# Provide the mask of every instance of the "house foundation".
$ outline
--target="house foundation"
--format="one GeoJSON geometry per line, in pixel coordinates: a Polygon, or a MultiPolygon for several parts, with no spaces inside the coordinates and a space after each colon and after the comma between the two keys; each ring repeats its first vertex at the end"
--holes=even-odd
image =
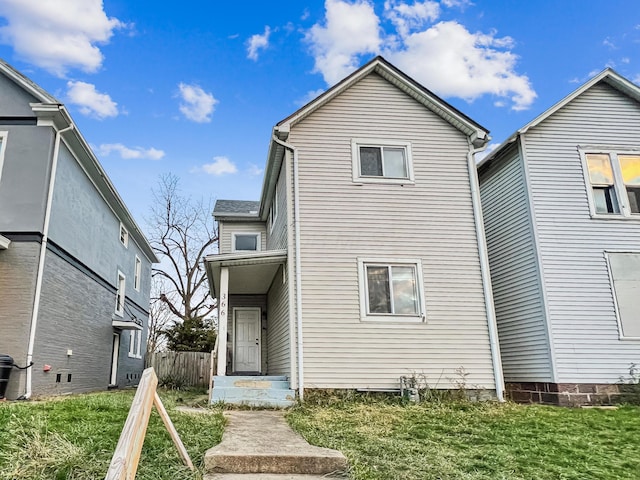
{"type": "Polygon", "coordinates": [[[514,383],[508,382],[505,386],[508,399],[518,403],[535,403],[571,407],[594,405],[613,405],[621,403],[637,403],[640,399],[640,389],[638,385],[618,384],[572,383],[555,383],[533,382],[514,383]]]}

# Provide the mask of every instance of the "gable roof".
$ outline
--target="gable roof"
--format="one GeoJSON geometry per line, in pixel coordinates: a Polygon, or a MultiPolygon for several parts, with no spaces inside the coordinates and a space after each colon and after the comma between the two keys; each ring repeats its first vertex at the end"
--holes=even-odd
{"type": "Polygon", "coordinates": [[[519,135],[526,133],[528,130],[538,125],[559,110],[579,96],[594,86],[600,83],[605,83],[640,103],[640,87],[636,85],[610,68],[607,68],[598,74],[528,123],[516,131],[502,143],[490,154],[477,164],[478,168],[495,158],[509,145],[515,141],[519,135]]]}
{"type": "Polygon", "coordinates": [[[381,56],[377,56],[369,62],[301,108],[276,124],[270,144],[261,197],[259,214],[261,219],[266,220],[275,185],[285,149],[277,140],[287,140],[291,127],[300,122],[371,73],[376,73],[469,137],[473,145],[478,148],[486,145],[490,139],[488,130],[436,95],[418,82],[401,71],[391,64],[381,56]]]}
{"type": "Polygon", "coordinates": [[[229,219],[235,217],[241,217],[246,220],[251,217],[255,217],[258,221],[258,213],[260,206],[260,202],[256,201],[223,200],[222,200],[217,200],[213,212],[214,217],[229,219]]]}
{"type": "Polygon", "coordinates": [[[50,125],[59,131],[65,129],[70,128],[64,135],[64,140],[69,146],[100,194],[129,232],[130,236],[140,248],[143,254],[153,263],[159,262],[149,242],[135,221],[133,217],[104,170],[88,143],[81,134],[64,105],[35,83],[4,61],[0,59],[0,74],[4,75],[41,102],[29,104],[37,118],[39,125],[50,125]]]}

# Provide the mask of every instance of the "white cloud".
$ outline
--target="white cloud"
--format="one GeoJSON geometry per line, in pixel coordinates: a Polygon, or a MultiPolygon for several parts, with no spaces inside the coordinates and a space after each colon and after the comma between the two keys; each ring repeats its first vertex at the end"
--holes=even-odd
{"type": "Polygon", "coordinates": [[[248,171],[249,175],[253,176],[257,176],[261,175],[264,171],[264,169],[260,167],[259,168],[256,164],[250,163],[249,166],[248,171]]]}
{"type": "MultiPolygon", "coordinates": [[[[515,110],[527,109],[537,96],[527,76],[516,72],[517,55],[512,52],[514,41],[511,37],[498,37],[495,31],[472,33],[459,23],[452,21],[433,23],[437,20],[440,6],[431,1],[415,2],[411,4],[396,0],[385,1],[385,15],[394,27],[392,32],[381,31],[379,18],[368,0],[356,0],[353,4],[346,0],[325,0],[326,16],[323,26],[319,23],[313,26],[305,36],[315,60],[315,71],[322,74],[327,84],[332,85],[356,69],[361,55],[381,53],[405,72],[441,96],[450,97],[460,97],[470,101],[487,94],[495,96],[498,103],[505,103],[515,110]]],[[[463,7],[470,4],[467,0],[451,1],[441,3],[449,7],[463,7]]]]}
{"type": "Polygon", "coordinates": [[[0,15],[6,20],[6,24],[0,27],[0,41],[13,47],[16,53],[27,61],[58,76],[64,76],[69,69],[77,68],[87,72],[94,72],[102,66],[103,54],[96,45],[108,43],[115,29],[128,27],[117,18],[109,18],[104,11],[102,0],[66,0],[62,2],[58,0],[1,0],[0,5],[0,15]]]}
{"type": "Polygon", "coordinates": [[[186,118],[198,123],[206,123],[211,121],[211,116],[214,111],[214,107],[218,102],[211,93],[205,92],[202,88],[197,85],[190,85],[183,83],[179,83],[179,96],[182,101],[179,106],[180,111],[184,114],[186,118]]]}
{"type": "Polygon", "coordinates": [[[440,14],[440,5],[434,1],[415,2],[413,6],[396,0],[387,0],[384,5],[385,11],[385,16],[391,20],[401,37],[406,37],[410,30],[422,27],[428,21],[433,21],[437,20],[440,14]]]}
{"type": "Polygon", "coordinates": [[[299,107],[301,107],[305,105],[316,98],[323,93],[324,93],[325,89],[319,89],[315,90],[312,90],[307,92],[304,97],[300,98],[293,103],[299,107]]]}
{"type": "Polygon", "coordinates": [[[69,81],[67,84],[67,97],[70,104],[77,105],[80,111],[83,115],[89,116],[100,119],[117,116],[119,114],[117,103],[113,101],[108,94],[97,91],[95,85],[80,81],[69,81]]]}
{"type": "Polygon", "coordinates": [[[486,148],[482,151],[475,154],[475,158],[476,164],[480,162],[500,146],[500,143],[494,143],[496,142],[492,143],[489,143],[486,148]]]}
{"type": "Polygon", "coordinates": [[[637,74],[631,79],[635,84],[640,85],[640,74],[637,74]]]}
{"type": "Polygon", "coordinates": [[[237,168],[235,164],[226,157],[222,156],[217,156],[213,158],[214,162],[212,163],[202,165],[202,170],[206,173],[218,176],[226,174],[233,174],[238,172],[237,168]]]}
{"type": "Polygon", "coordinates": [[[250,37],[247,43],[247,57],[252,60],[257,61],[258,57],[259,50],[265,50],[269,45],[269,38],[271,31],[270,27],[266,25],[265,30],[263,35],[257,34],[250,37]]]}
{"type": "Polygon", "coordinates": [[[305,34],[305,40],[310,44],[312,53],[315,59],[314,71],[322,74],[327,84],[331,85],[337,82],[357,68],[359,61],[359,55],[379,52],[381,42],[379,20],[372,6],[367,0],[357,0],[353,3],[339,0],[326,0],[325,4],[326,12],[325,25],[316,24],[305,34]]]}
{"type": "Polygon", "coordinates": [[[603,40],[603,45],[611,49],[615,49],[617,48],[615,44],[611,39],[612,38],[608,37],[603,40]]]}
{"type": "Polygon", "coordinates": [[[403,50],[388,52],[389,59],[405,72],[442,96],[456,96],[471,101],[485,94],[489,94],[511,100],[513,110],[527,109],[537,96],[526,76],[517,74],[515,70],[517,56],[504,48],[511,46],[512,41],[509,37],[496,38],[494,33],[472,33],[459,23],[450,21],[438,23],[426,30],[412,34],[405,39],[403,50]]]}
{"type": "Polygon", "coordinates": [[[109,156],[113,152],[117,152],[122,159],[142,159],[159,160],[165,156],[165,152],[161,150],[152,147],[146,149],[142,147],[135,147],[131,148],[119,143],[113,144],[101,144],[98,148],[98,154],[101,156],[109,156]]]}

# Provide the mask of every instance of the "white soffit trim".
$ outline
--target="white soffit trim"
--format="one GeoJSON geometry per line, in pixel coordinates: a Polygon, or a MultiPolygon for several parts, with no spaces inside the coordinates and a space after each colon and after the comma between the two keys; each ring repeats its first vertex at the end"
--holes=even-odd
{"type": "Polygon", "coordinates": [[[9,246],[11,242],[9,239],[1,235],[0,236],[0,250],[6,250],[9,246]]]}

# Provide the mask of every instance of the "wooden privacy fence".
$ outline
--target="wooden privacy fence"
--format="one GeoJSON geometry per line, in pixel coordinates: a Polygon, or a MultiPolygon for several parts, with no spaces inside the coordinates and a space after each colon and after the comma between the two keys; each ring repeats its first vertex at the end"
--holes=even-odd
{"type": "Polygon", "coordinates": [[[159,381],[160,385],[165,385],[171,387],[209,387],[210,381],[212,352],[169,352],[161,352],[147,353],[145,360],[145,368],[153,367],[159,381]]]}

